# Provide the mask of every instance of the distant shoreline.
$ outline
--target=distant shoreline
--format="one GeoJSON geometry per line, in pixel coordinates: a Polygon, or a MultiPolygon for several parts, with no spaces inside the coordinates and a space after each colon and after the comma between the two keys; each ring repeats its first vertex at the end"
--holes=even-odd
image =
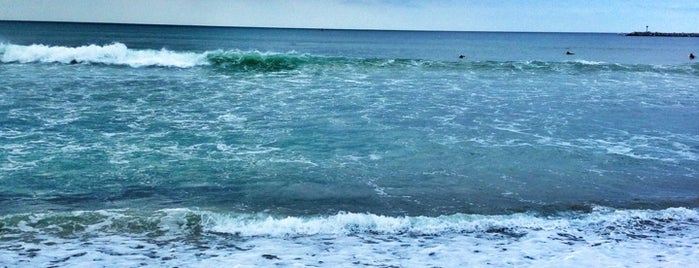
{"type": "Polygon", "coordinates": [[[699,33],[673,33],[653,32],[646,31],[644,32],[634,32],[626,34],[626,36],[632,36],[651,37],[699,37],[699,33]]]}

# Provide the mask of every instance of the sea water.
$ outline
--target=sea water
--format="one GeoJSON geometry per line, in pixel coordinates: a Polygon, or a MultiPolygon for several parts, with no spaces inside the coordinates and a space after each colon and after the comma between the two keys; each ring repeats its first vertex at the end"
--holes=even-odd
{"type": "Polygon", "coordinates": [[[314,267],[615,266],[685,267],[699,264],[699,64],[687,58],[699,48],[699,39],[628,37],[616,34],[366,31],[192,27],[95,24],[0,22],[0,267],[189,267],[310,266],[314,267]]]}

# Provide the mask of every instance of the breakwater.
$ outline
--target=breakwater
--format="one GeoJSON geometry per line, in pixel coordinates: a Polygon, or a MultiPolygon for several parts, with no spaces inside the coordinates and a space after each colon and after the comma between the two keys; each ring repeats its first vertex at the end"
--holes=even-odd
{"type": "Polygon", "coordinates": [[[699,33],[673,33],[653,32],[646,31],[644,32],[634,32],[626,34],[626,36],[637,36],[656,37],[699,37],[699,33]]]}

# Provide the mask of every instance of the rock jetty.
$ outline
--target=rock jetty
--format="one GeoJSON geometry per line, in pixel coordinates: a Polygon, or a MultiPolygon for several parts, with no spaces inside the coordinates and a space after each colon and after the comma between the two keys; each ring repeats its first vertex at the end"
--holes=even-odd
{"type": "Polygon", "coordinates": [[[699,37],[699,33],[673,33],[653,32],[646,31],[644,32],[632,32],[625,35],[628,36],[636,36],[655,37],[699,37]]]}

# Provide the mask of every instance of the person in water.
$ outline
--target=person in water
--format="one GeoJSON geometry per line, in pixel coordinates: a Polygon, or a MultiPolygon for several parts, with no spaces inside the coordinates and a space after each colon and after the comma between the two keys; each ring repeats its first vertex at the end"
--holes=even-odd
{"type": "Polygon", "coordinates": [[[689,58],[690,60],[694,60],[695,59],[695,55],[692,53],[690,53],[689,58]]]}
{"type": "Polygon", "coordinates": [[[564,54],[569,55],[574,55],[574,53],[570,51],[566,51],[566,53],[564,54]]]}
{"type": "Polygon", "coordinates": [[[458,59],[459,57],[459,59],[463,59],[466,57],[463,55],[459,55],[458,59]]]}

